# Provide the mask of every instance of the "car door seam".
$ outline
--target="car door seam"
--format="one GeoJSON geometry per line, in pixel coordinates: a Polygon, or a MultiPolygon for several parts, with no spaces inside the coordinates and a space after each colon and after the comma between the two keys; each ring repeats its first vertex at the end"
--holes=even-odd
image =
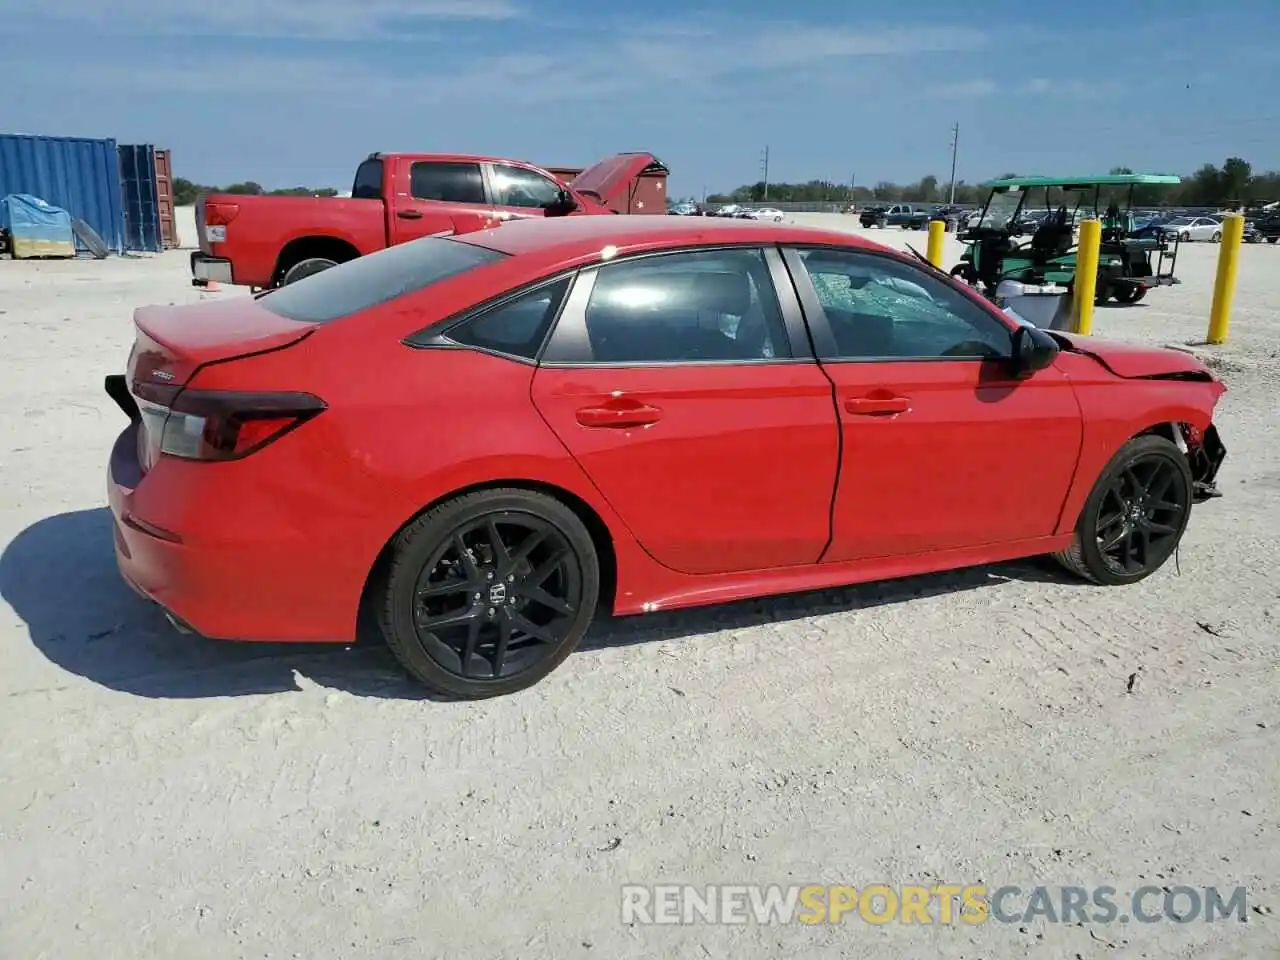
{"type": "Polygon", "coordinates": [[[844,474],[844,423],[840,413],[837,385],[820,358],[813,336],[810,324],[798,286],[798,282],[784,254],[784,248],[779,244],[778,249],[779,258],[790,281],[795,305],[800,314],[813,362],[829,385],[836,438],[835,476],[832,484],[828,507],[828,525],[827,540],[814,563],[821,564],[829,552],[834,541],[836,510],[840,490],[844,474]]]}

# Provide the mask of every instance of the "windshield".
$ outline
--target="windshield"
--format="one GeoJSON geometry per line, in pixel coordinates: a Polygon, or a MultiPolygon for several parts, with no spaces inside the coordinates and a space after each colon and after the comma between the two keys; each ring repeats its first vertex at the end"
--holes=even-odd
{"type": "Polygon", "coordinates": [[[1191,218],[1185,217],[1178,217],[1166,222],[1171,225],[1190,225],[1192,222],[1191,218]]]}
{"type": "Polygon", "coordinates": [[[1011,188],[1006,191],[993,193],[990,198],[986,209],[980,222],[980,226],[1000,229],[1009,225],[1023,197],[1022,189],[1011,188]]]}
{"type": "Polygon", "coordinates": [[[385,249],[316,273],[259,297],[257,304],[278,315],[298,322],[325,323],[340,319],[419,290],[445,279],[509,256],[501,252],[444,238],[428,237],[385,249]]]}

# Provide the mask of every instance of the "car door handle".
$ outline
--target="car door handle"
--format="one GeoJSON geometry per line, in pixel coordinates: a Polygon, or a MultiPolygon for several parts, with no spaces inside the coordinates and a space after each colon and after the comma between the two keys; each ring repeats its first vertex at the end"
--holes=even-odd
{"type": "Polygon", "coordinates": [[[423,215],[421,211],[409,209],[411,210],[402,210],[397,213],[397,216],[402,219],[413,220],[422,219],[423,215]]]}
{"type": "Polygon", "coordinates": [[[594,428],[625,428],[652,424],[661,419],[662,411],[658,408],[644,404],[620,406],[602,406],[581,408],[576,413],[576,418],[581,425],[594,428]]]}
{"type": "Polygon", "coordinates": [[[851,414],[865,416],[886,416],[910,411],[910,403],[909,398],[902,397],[876,398],[863,397],[847,399],[844,404],[845,410],[851,414]]]}

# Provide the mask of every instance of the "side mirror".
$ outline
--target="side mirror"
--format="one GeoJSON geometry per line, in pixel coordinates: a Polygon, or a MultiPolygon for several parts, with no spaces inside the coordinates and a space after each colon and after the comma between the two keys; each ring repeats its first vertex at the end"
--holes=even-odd
{"type": "Polygon", "coordinates": [[[1034,373],[1051,365],[1060,352],[1059,344],[1051,335],[1036,327],[1025,324],[1014,331],[1012,341],[1011,372],[1015,378],[1026,378],[1034,373]]]}
{"type": "Polygon", "coordinates": [[[568,190],[560,188],[556,199],[544,207],[545,212],[547,216],[563,216],[569,214],[578,209],[578,202],[568,190]]]}

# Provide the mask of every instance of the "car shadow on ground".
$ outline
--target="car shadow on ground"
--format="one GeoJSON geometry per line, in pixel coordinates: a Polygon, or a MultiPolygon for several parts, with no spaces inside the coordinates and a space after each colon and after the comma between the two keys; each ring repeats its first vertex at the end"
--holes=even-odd
{"type": "MultiPolygon", "coordinates": [[[[103,508],[61,514],[41,520],[21,532],[0,554],[0,594],[27,626],[32,643],[55,665],[110,689],[150,698],[183,699],[291,692],[314,684],[363,696],[397,699],[434,699],[403,673],[372,628],[362,628],[360,642],[350,645],[255,643],[229,643],[180,634],[170,626],[159,609],[140,598],[123,583],[116,568],[109,511],[103,508]]],[[[1034,560],[856,586],[598,622],[579,648],[588,650],[665,640],[865,608],[1021,580],[1074,583],[1050,563],[1034,560]]]]}

